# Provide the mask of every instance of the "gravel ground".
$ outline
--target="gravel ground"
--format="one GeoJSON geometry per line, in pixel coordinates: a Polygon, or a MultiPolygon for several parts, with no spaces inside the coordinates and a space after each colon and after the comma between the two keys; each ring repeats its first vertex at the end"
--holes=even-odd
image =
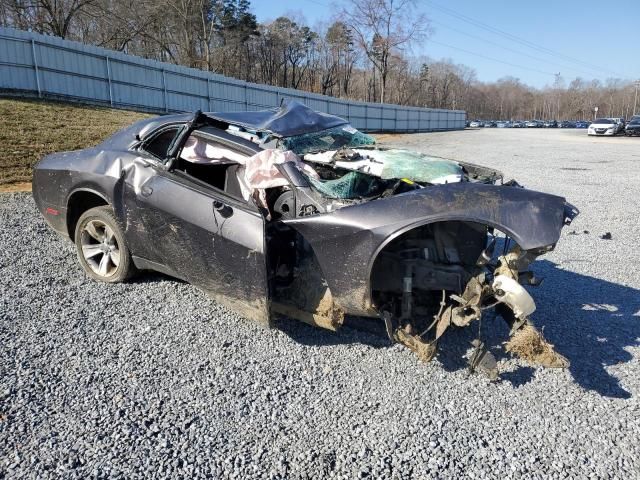
{"type": "MultiPolygon", "coordinates": [[[[473,336],[469,329],[448,332],[439,357],[429,364],[420,364],[410,351],[373,334],[347,329],[335,334],[285,320],[274,330],[265,331],[220,306],[189,285],[162,276],[146,275],[122,286],[90,282],[79,269],[72,246],[57,238],[43,223],[28,193],[0,195],[0,478],[158,478],[162,477],[265,478],[637,478],[640,474],[640,254],[638,183],[640,179],[640,139],[587,139],[584,131],[490,130],[385,137],[387,142],[403,142],[438,155],[495,166],[530,187],[567,196],[583,213],[564,233],[557,250],[537,263],[536,272],[547,279],[534,293],[539,307],[533,319],[573,364],[567,372],[534,368],[500,355],[501,382],[493,384],[480,375],[468,375],[462,356],[473,336]],[[611,231],[611,241],[599,236],[611,231]]],[[[487,339],[495,345],[505,339],[506,329],[498,323],[483,322],[487,339]]]]}

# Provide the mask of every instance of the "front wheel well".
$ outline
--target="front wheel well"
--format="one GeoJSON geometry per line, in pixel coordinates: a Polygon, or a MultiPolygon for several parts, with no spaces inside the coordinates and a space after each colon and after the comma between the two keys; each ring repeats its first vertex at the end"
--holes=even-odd
{"type": "Polygon", "coordinates": [[[110,204],[101,196],[91,191],[75,191],[70,197],[67,204],[67,231],[70,239],[74,242],[75,231],[76,225],[78,220],[83,213],[92,208],[100,206],[106,206],[110,204]]]}

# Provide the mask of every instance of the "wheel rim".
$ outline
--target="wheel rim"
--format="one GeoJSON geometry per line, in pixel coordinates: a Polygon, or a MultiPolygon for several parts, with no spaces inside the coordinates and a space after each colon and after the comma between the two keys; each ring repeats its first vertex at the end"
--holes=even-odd
{"type": "Polygon", "coordinates": [[[82,255],[86,262],[94,273],[103,277],[109,277],[115,274],[120,264],[120,249],[113,229],[100,220],[95,219],[87,222],[82,231],[80,240],[82,255]]]}

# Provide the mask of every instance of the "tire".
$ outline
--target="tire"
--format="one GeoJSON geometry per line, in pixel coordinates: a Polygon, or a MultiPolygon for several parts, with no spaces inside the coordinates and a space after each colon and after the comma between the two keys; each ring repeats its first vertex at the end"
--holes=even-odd
{"type": "Polygon", "coordinates": [[[121,228],[118,223],[110,206],[100,206],[88,210],[81,215],[76,225],[74,238],[79,262],[89,277],[95,280],[110,283],[122,282],[131,277],[136,272],[121,228]]]}

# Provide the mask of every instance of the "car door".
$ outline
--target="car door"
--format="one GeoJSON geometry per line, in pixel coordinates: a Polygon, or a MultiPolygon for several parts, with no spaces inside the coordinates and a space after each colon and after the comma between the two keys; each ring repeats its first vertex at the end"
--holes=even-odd
{"type": "Polygon", "coordinates": [[[269,290],[266,266],[265,219],[255,206],[179,172],[169,171],[159,162],[155,162],[142,151],[134,170],[124,177],[122,196],[122,217],[126,219],[127,231],[135,232],[136,244],[148,259],[150,267],[175,275],[199,287],[218,301],[246,317],[268,326],[270,322],[269,309],[269,290]]]}
{"type": "Polygon", "coordinates": [[[201,288],[217,300],[251,319],[269,325],[269,293],[266,268],[265,229],[265,220],[257,208],[172,172],[159,172],[142,184],[136,196],[137,212],[130,212],[141,219],[161,263],[189,282],[201,288]]]}

